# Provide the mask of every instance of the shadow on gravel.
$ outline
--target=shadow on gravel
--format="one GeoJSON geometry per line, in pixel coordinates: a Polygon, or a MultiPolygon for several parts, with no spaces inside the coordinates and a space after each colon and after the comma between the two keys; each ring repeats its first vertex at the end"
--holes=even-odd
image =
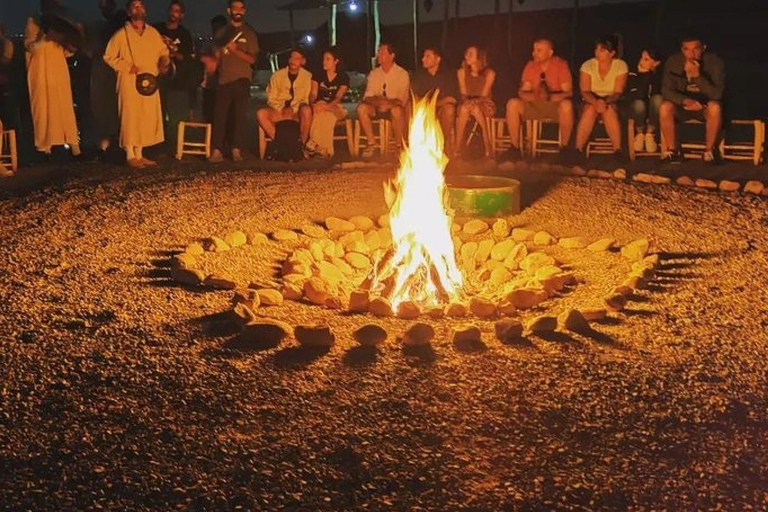
{"type": "Polygon", "coordinates": [[[425,364],[431,364],[435,362],[437,358],[437,355],[434,349],[431,345],[418,345],[414,346],[403,346],[403,353],[411,363],[418,362],[425,364]]]}
{"type": "Polygon", "coordinates": [[[620,318],[614,317],[610,317],[606,316],[605,318],[598,320],[595,321],[595,323],[602,325],[616,326],[621,324],[622,323],[620,318]]]}
{"type": "Polygon", "coordinates": [[[279,368],[284,369],[301,368],[309,365],[323,356],[329,353],[330,348],[326,347],[308,347],[300,346],[298,347],[291,347],[285,348],[275,353],[272,357],[272,362],[279,368]]]}
{"type": "Polygon", "coordinates": [[[581,342],[575,338],[568,334],[563,332],[541,332],[539,333],[534,333],[533,335],[546,341],[550,342],[566,344],[570,343],[575,344],[581,344],[581,342]]]}
{"type": "Polygon", "coordinates": [[[586,330],[580,331],[577,333],[599,344],[608,346],[612,348],[621,349],[627,348],[621,343],[616,340],[607,334],[596,330],[592,328],[586,330]]]}
{"type": "MultiPolygon", "coordinates": [[[[629,317],[635,317],[648,318],[659,315],[658,313],[653,311],[633,309],[625,309],[621,312],[629,317]]],[[[649,285],[647,290],[655,291],[651,289],[653,285],[649,285]]]]}
{"type": "Polygon", "coordinates": [[[366,367],[376,362],[379,352],[377,348],[372,346],[355,346],[346,351],[342,359],[343,363],[346,365],[354,367],[366,367]]]}
{"type": "Polygon", "coordinates": [[[238,334],[240,330],[240,325],[239,320],[232,310],[227,310],[221,312],[205,315],[191,320],[191,324],[200,328],[206,337],[217,337],[234,336],[238,334]]]}
{"type": "Polygon", "coordinates": [[[488,348],[484,342],[480,340],[458,340],[453,342],[454,347],[457,351],[467,353],[476,353],[485,352],[488,348]]]}
{"type": "MultiPolygon", "coordinates": [[[[237,335],[230,338],[223,343],[222,349],[243,353],[256,352],[260,352],[276,348],[279,344],[279,340],[266,338],[256,341],[252,339],[247,339],[240,335],[237,335]]],[[[216,355],[223,355],[221,352],[216,355]]]]}
{"type": "Polygon", "coordinates": [[[529,338],[525,337],[519,337],[513,339],[501,341],[501,344],[507,347],[513,348],[517,348],[534,350],[538,351],[540,350],[529,338]]]}

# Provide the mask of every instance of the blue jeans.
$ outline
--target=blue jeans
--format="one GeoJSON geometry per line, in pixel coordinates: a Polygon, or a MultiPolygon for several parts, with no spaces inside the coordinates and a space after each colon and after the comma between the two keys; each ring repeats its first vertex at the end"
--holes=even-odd
{"type": "Polygon", "coordinates": [[[660,94],[656,94],[645,100],[641,99],[631,100],[628,105],[628,114],[630,118],[634,120],[636,128],[641,128],[647,126],[657,128],[659,127],[659,110],[663,99],[660,94]]]}

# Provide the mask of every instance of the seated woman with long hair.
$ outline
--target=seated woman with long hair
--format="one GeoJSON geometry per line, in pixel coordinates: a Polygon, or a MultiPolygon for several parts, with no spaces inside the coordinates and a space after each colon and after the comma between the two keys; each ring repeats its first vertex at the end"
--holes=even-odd
{"type": "Polygon", "coordinates": [[[488,66],[488,57],[486,51],[472,45],[466,49],[461,67],[457,71],[458,84],[462,102],[459,108],[457,122],[457,146],[460,150],[465,149],[467,143],[464,139],[467,126],[470,117],[474,118],[480,127],[482,132],[485,155],[491,157],[493,153],[486,119],[494,117],[495,107],[492,98],[492,90],[496,75],[495,71],[488,66]]]}
{"type": "Polygon", "coordinates": [[[347,73],[342,69],[341,60],[337,48],[331,47],[323,52],[322,71],[313,75],[310,100],[313,110],[313,115],[307,149],[321,156],[328,157],[334,155],[333,136],[336,123],[347,116],[347,111],[341,104],[344,96],[348,90],[350,81],[347,73]]]}
{"type": "Polygon", "coordinates": [[[577,127],[575,144],[576,150],[582,154],[599,115],[602,119],[616,156],[621,159],[621,128],[619,112],[617,104],[623,94],[626,87],[628,74],[628,66],[624,61],[616,57],[618,44],[616,36],[607,36],[596,41],[594,53],[595,57],[583,63],[580,70],[580,88],[583,101],[581,116],[577,127]]]}

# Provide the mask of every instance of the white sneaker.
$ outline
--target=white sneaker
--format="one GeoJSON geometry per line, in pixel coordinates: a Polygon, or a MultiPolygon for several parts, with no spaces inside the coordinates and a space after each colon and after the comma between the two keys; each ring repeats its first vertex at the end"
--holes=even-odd
{"type": "Polygon", "coordinates": [[[644,143],[646,152],[655,153],[659,150],[653,133],[646,133],[644,137],[644,143]]]}
{"type": "Polygon", "coordinates": [[[15,174],[13,171],[7,168],[1,163],[0,164],[0,178],[9,178],[14,176],[15,174]]]}
{"type": "Polygon", "coordinates": [[[373,145],[369,145],[365,147],[360,151],[360,156],[363,158],[372,158],[375,154],[376,149],[373,145]]]}
{"type": "Polygon", "coordinates": [[[635,152],[642,152],[644,148],[644,143],[645,139],[643,133],[637,133],[634,138],[633,143],[633,148],[635,152]]]}
{"type": "Polygon", "coordinates": [[[705,151],[703,154],[703,161],[709,163],[714,162],[715,159],[712,151],[705,151]]]}

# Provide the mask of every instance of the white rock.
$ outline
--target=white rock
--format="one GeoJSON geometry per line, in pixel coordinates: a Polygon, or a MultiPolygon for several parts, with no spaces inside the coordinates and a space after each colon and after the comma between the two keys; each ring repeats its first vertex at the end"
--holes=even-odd
{"type": "Polygon", "coordinates": [[[536,288],[520,288],[511,292],[506,296],[506,300],[519,310],[530,309],[536,306],[548,298],[547,292],[545,290],[536,288]]]}
{"type": "Polygon", "coordinates": [[[284,299],[283,295],[280,291],[273,289],[260,289],[256,290],[257,295],[258,294],[261,306],[278,306],[282,305],[284,299]]]}
{"type": "Polygon", "coordinates": [[[493,248],[496,242],[491,238],[489,239],[484,239],[478,243],[478,248],[476,252],[474,257],[477,265],[482,265],[488,259],[493,248]]]}
{"type": "Polygon", "coordinates": [[[350,232],[355,230],[356,226],[352,222],[342,219],[335,217],[329,217],[325,219],[325,224],[328,230],[340,232],[350,232]]]}
{"type": "Polygon", "coordinates": [[[508,343],[513,342],[521,338],[523,333],[523,326],[520,320],[507,318],[499,321],[495,323],[494,328],[497,339],[503,343],[508,343]]]}
{"type": "Polygon", "coordinates": [[[507,220],[503,218],[499,218],[493,223],[492,227],[492,231],[494,235],[497,239],[502,239],[506,238],[509,234],[510,230],[509,224],[507,220]]]}
{"type": "Polygon", "coordinates": [[[323,306],[330,295],[328,285],[323,280],[318,277],[313,277],[304,282],[303,292],[305,297],[310,303],[323,306]]]}
{"type": "Polygon", "coordinates": [[[570,309],[560,315],[559,322],[563,329],[573,332],[581,333],[588,332],[591,330],[589,323],[583,315],[582,313],[575,309],[570,309]]]}
{"type": "Polygon", "coordinates": [[[384,297],[377,297],[370,301],[369,306],[369,312],[375,316],[384,317],[390,317],[394,316],[394,314],[391,303],[384,297]]]}
{"type": "Polygon", "coordinates": [[[529,229],[519,228],[514,228],[511,232],[512,239],[516,242],[521,242],[528,241],[533,239],[536,233],[535,231],[529,229]]]}
{"type": "Polygon", "coordinates": [[[205,250],[211,252],[224,252],[230,250],[230,246],[222,239],[218,237],[214,236],[205,239],[202,244],[205,250]]]}
{"type": "Polygon", "coordinates": [[[534,235],[533,240],[533,244],[541,246],[547,246],[552,245],[555,241],[554,237],[546,231],[539,231],[534,235]]]}
{"type": "Polygon", "coordinates": [[[721,180],[719,184],[719,190],[727,192],[737,192],[740,188],[740,183],[734,181],[728,180],[721,180]]]}
{"type": "Polygon", "coordinates": [[[481,342],[482,338],[482,334],[479,328],[470,324],[469,326],[461,326],[452,330],[452,343],[457,344],[476,344],[481,342]]]}
{"type": "Polygon", "coordinates": [[[584,237],[577,236],[573,237],[559,238],[558,245],[564,248],[573,249],[578,249],[587,247],[589,245],[589,241],[584,237]]]}
{"type": "Polygon", "coordinates": [[[193,257],[195,256],[199,256],[204,254],[205,250],[202,245],[198,242],[193,242],[186,246],[184,253],[185,253],[193,257]]]}
{"type": "Polygon", "coordinates": [[[695,180],[695,186],[700,188],[711,189],[713,190],[718,188],[718,184],[715,182],[711,180],[707,179],[701,179],[701,178],[695,180]]]}
{"type": "Polygon", "coordinates": [[[765,188],[764,184],[760,181],[754,180],[750,180],[745,184],[744,188],[744,192],[750,194],[759,195],[763,192],[765,188]]]}
{"type": "Polygon", "coordinates": [[[621,248],[621,254],[623,256],[631,261],[638,261],[643,259],[649,251],[649,241],[645,237],[634,241],[621,248]]]}
{"type": "Polygon", "coordinates": [[[486,232],[490,229],[487,223],[481,220],[477,219],[473,219],[464,224],[463,230],[464,233],[471,236],[481,234],[486,232]]]}
{"type": "Polygon", "coordinates": [[[247,234],[248,242],[251,245],[259,245],[267,243],[269,240],[266,234],[257,232],[247,234]]]}
{"type": "Polygon", "coordinates": [[[367,324],[354,331],[353,335],[354,339],[362,346],[377,346],[383,343],[386,339],[388,335],[386,329],[376,324],[367,324]]]}
{"type": "Polygon", "coordinates": [[[355,290],[350,294],[349,301],[349,311],[359,313],[365,312],[369,310],[369,292],[365,290],[355,290]]]}
{"type": "Polygon", "coordinates": [[[171,278],[175,281],[182,284],[193,286],[200,285],[204,280],[206,276],[202,271],[196,269],[192,269],[177,267],[171,269],[171,278]]]}
{"type": "Polygon", "coordinates": [[[490,318],[496,315],[496,305],[491,301],[481,297],[474,297],[470,300],[469,307],[470,311],[475,315],[481,318],[490,318]]]}
{"type": "Polygon", "coordinates": [[[231,248],[242,246],[247,243],[247,237],[245,233],[241,231],[237,230],[227,234],[224,240],[231,248]]]}
{"type": "Polygon", "coordinates": [[[321,347],[325,348],[333,346],[335,342],[335,336],[328,325],[297,325],[294,329],[294,335],[300,345],[308,347],[321,347]]]}
{"type": "Polygon", "coordinates": [[[600,252],[607,251],[615,247],[616,243],[616,239],[612,238],[603,238],[596,241],[587,246],[587,249],[593,252],[600,252]]]}
{"type": "Polygon", "coordinates": [[[295,231],[284,229],[278,229],[271,234],[273,238],[278,241],[294,241],[298,240],[298,235],[295,231]]]}
{"type": "Polygon", "coordinates": [[[528,325],[528,329],[530,332],[539,333],[552,332],[557,329],[558,321],[557,317],[548,315],[541,315],[532,319],[528,325]]]}
{"type": "Polygon", "coordinates": [[[529,272],[533,273],[540,268],[551,265],[555,265],[556,263],[555,259],[550,255],[540,252],[536,252],[529,254],[523,258],[519,265],[520,268],[529,272]]]}
{"type": "Polygon", "coordinates": [[[402,341],[405,346],[417,346],[429,344],[434,339],[435,331],[431,325],[419,322],[414,324],[408,328],[402,336],[402,341]]]}
{"type": "Polygon", "coordinates": [[[696,184],[693,179],[692,179],[688,176],[683,176],[677,177],[676,182],[677,184],[683,186],[692,187],[696,185],[696,184]]]}
{"type": "Polygon", "coordinates": [[[368,216],[357,215],[349,219],[349,223],[350,222],[355,225],[358,230],[367,231],[374,227],[374,223],[368,216]]]}

